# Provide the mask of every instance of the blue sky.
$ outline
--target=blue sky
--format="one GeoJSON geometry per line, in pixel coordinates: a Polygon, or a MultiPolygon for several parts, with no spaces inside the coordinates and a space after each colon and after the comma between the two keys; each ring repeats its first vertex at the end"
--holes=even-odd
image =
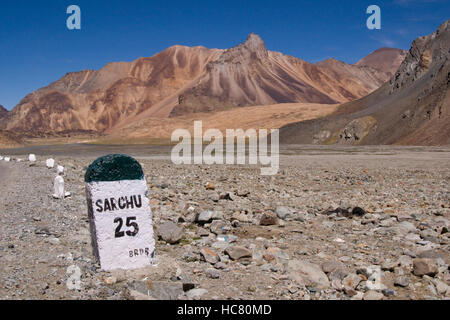
{"type": "Polygon", "coordinates": [[[352,63],[380,47],[388,46],[408,50],[412,41],[419,36],[430,34],[443,22],[450,18],[450,0],[404,0],[382,1],[377,0],[307,1],[296,0],[256,1],[173,0],[167,1],[135,0],[124,1],[120,0],[39,0],[0,0],[0,103],[9,109],[15,106],[25,95],[58,79],[68,72],[90,69],[98,69],[112,61],[131,61],[137,58],[150,56],[175,44],[192,46],[201,45],[211,48],[228,48],[244,41],[248,33],[255,32],[261,36],[269,50],[279,51],[311,62],[315,62],[332,57],[352,63]],[[368,30],[366,26],[366,9],[371,3],[381,7],[382,30],[368,30]],[[75,4],[81,8],[82,20],[82,30],[71,31],[66,28],[67,6],[75,4]]]}

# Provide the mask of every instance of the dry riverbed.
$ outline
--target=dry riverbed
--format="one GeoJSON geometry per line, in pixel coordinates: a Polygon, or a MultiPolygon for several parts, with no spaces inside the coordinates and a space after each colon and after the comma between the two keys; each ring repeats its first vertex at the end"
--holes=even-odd
{"type": "Polygon", "coordinates": [[[64,200],[56,200],[51,197],[55,170],[45,168],[45,156],[37,153],[38,163],[31,167],[28,161],[16,162],[15,158],[27,159],[27,150],[13,152],[11,163],[0,161],[0,298],[5,299],[441,299],[450,298],[450,232],[450,148],[321,148],[290,148],[283,149],[279,174],[272,177],[261,176],[257,166],[174,165],[164,156],[153,157],[136,154],[143,167],[147,179],[157,241],[156,246],[157,266],[131,271],[101,272],[92,253],[84,185],[84,171],[97,155],[73,155],[55,154],[55,160],[66,168],[65,178],[66,188],[73,196],[64,200]]]}

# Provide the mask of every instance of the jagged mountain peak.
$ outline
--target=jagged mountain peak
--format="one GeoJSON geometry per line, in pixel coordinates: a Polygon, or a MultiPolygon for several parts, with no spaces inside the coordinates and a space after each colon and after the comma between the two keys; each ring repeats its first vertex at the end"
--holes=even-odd
{"type": "Polygon", "coordinates": [[[2,117],[8,113],[8,109],[7,111],[1,104],[0,107],[0,117],[2,117]]]}
{"type": "Polygon", "coordinates": [[[248,35],[248,36],[245,43],[244,44],[249,50],[254,51],[265,51],[267,50],[264,42],[260,36],[254,33],[252,33],[248,35]]]}

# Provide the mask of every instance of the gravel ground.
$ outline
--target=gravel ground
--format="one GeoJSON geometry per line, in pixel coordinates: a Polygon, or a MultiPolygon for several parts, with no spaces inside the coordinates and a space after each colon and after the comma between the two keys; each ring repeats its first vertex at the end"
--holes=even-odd
{"type": "MultiPolygon", "coordinates": [[[[306,150],[284,149],[279,174],[272,177],[261,176],[258,166],[240,166],[174,165],[168,159],[138,156],[147,178],[157,240],[156,247],[158,266],[128,271],[101,272],[92,252],[83,177],[86,168],[96,157],[79,157],[58,156],[55,161],[66,168],[65,178],[66,188],[73,195],[63,200],[52,199],[53,181],[57,170],[44,167],[47,156],[39,156],[35,167],[26,161],[0,162],[0,298],[6,299],[450,299],[449,247],[450,233],[450,148],[384,148],[311,148],[306,150]]],[[[27,153],[12,157],[26,159],[27,153]]]]}

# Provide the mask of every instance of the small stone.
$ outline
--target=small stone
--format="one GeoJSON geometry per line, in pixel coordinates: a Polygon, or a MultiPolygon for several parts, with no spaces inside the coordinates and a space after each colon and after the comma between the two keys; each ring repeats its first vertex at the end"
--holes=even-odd
{"type": "Polygon", "coordinates": [[[205,185],[206,190],[215,190],[215,185],[213,183],[209,182],[205,185]]]}
{"type": "Polygon", "coordinates": [[[212,250],[207,248],[203,248],[200,252],[201,255],[205,261],[211,264],[215,264],[220,261],[219,255],[215,252],[212,250]]]}
{"type": "Polygon", "coordinates": [[[410,281],[408,277],[404,276],[400,276],[395,279],[394,284],[396,286],[404,287],[408,287],[410,283],[410,281]]]}
{"type": "Polygon", "coordinates": [[[342,283],[345,289],[355,289],[362,280],[362,279],[359,275],[355,274],[348,274],[342,281],[342,283]]]}
{"type": "Polygon", "coordinates": [[[183,284],[180,282],[172,282],[150,281],[136,281],[132,284],[132,288],[140,293],[151,297],[155,299],[162,300],[177,300],[183,293],[183,284]]]}
{"type": "Polygon", "coordinates": [[[207,223],[211,221],[213,217],[213,212],[209,210],[207,210],[202,212],[196,217],[196,221],[199,223],[207,223]]]}
{"type": "Polygon", "coordinates": [[[450,288],[447,284],[437,279],[436,279],[433,281],[437,291],[440,294],[447,294],[445,293],[449,292],[450,288]]]}
{"type": "Polygon", "coordinates": [[[352,211],[352,215],[355,216],[361,217],[365,215],[366,213],[367,212],[363,209],[359,207],[354,207],[352,211]]]}
{"type": "Polygon", "coordinates": [[[398,261],[401,267],[408,268],[408,269],[412,267],[413,263],[413,261],[411,257],[406,255],[402,255],[399,259],[398,261]]]}
{"type": "Polygon", "coordinates": [[[216,192],[213,192],[209,194],[208,197],[211,201],[216,202],[218,202],[220,199],[219,193],[218,195],[216,192]]]}
{"type": "Polygon", "coordinates": [[[116,283],[117,282],[117,278],[113,276],[109,276],[104,279],[104,283],[108,285],[112,285],[116,283]]]}
{"type": "Polygon", "coordinates": [[[267,213],[263,213],[260,219],[260,225],[263,226],[277,225],[278,224],[278,220],[277,216],[273,213],[269,212],[265,212],[267,213]]]}
{"type": "Polygon", "coordinates": [[[229,192],[225,192],[225,193],[220,194],[219,198],[221,199],[219,200],[228,200],[233,201],[233,193],[229,192]]]}
{"type": "Polygon", "coordinates": [[[227,265],[226,264],[222,262],[219,262],[217,263],[213,266],[217,269],[218,269],[222,270],[227,268],[227,265]]]}
{"type": "Polygon", "coordinates": [[[436,263],[433,259],[423,258],[417,258],[413,260],[413,271],[414,275],[419,276],[427,275],[430,276],[435,276],[438,272],[438,268],[436,263]]]}
{"type": "Polygon", "coordinates": [[[290,260],[287,266],[287,270],[290,276],[300,285],[313,286],[319,289],[325,289],[330,287],[330,283],[327,277],[320,267],[312,263],[306,261],[300,260],[290,260]]]}
{"type": "Polygon", "coordinates": [[[220,277],[220,271],[216,269],[212,268],[207,268],[209,269],[206,269],[205,273],[208,278],[215,279],[219,279],[220,277]]]}
{"type": "Polygon", "coordinates": [[[382,293],[375,291],[369,290],[371,291],[367,291],[364,295],[363,300],[381,300],[385,297],[384,296],[382,293]]]}
{"type": "Polygon", "coordinates": [[[200,288],[196,288],[198,289],[193,289],[186,292],[186,296],[189,298],[196,299],[200,298],[207,293],[208,293],[208,290],[200,288]]]}
{"type": "Polygon", "coordinates": [[[264,254],[263,257],[263,259],[267,261],[267,262],[271,262],[277,259],[276,258],[274,255],[270,254],[264,254]]]}
{"type": "Polygon", "coordinates": [[[203,228],[199,227],[197,230],[196,234],[201,237],[205,237],[209,236],[210,232],[207,230],[203,228]]]}
{"type": "Polygon", "coordinates": [[[170,244],[174,244],[179,242],[183,236],[183,229],[177,226],[175,223],[171,222],[166,222],[159,226],[158,231],[158,236],[164,241],[170,244]]]}
{"type": "Polygon", "coordinates": [[[246,248],[241,246],[231,246],[225,249],[225,254],[227,254],[231,259],[235,261],[245,258],[251,258],[252,256],[252,252],[246,248]]]}
{"type": "Polygon", "coordinates": [[[240,224],[239,220],[233,220],[231,223],[232,227],[237,228],[241,225],[240,224]]]}
{"type": "Polygon", "coordinates": [[[199,260],[199,256],[190,251],[187,251],[183,253],[182,259],[186,262],[194,262],[199,260]]]}
{"type": "Polygon", "coordinates": [[[400,264],[398,263],[400,262],[396,261],[387,260],[382,264],[381,269],[384,271],[388,271],[393,272],[395,268],[396,267],[400,264]]]}
{"type": "Polygon", "coordinates": [[[387,297],[396,296],[397,294],[395,290],[389,289],[383,289],[382,291],[383,295],[387,297]]]}
{"type": "Polygon", "coordinates": [[[215,220],[211,223],[210,227],[210,231],[215,234],[218,235],[222,234],[226,234],[231,231],[231,228],[230,224],[225,222],[226,221],[219,220],[215,220]]]}
{"type": "Polygon", "coordinates": [[[276,208],[275,212],[278,217],[278,218],[283,219],[283,220],[288,218],[292,215],[293,211],[292,209],[287,207],[281,206],[276,208]]]}

